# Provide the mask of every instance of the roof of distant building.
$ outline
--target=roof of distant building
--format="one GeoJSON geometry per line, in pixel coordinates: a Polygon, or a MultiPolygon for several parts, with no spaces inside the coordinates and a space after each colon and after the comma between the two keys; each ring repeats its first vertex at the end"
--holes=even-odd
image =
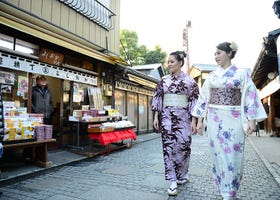
{"type": "Polygon", "coordinates": [[[147,75],[148,76],[153,77],[157,79],[161,79],[162,76],[164,76],[164,72],[163,67],[161,63],[157,63],[155,64],[150,64],[144,65],[132,66],[131,68],[138,71],[143,73],[147,75]]]}
{"type": "Polygon", "coordinates": [[[212,70],[216,69],[217,65],[211,64],[193,64],[192,67],[194,67],[200,70],[201,71],[214,71],[212,70]]]}
{"type": "Polygon", "coordinates": [[[161,66],[163,65],[161,63],[157,63],[155,64],[150,64],[142,65],[132,66],[132,68],[137,70],[140,69],[156,69],[161,66]]]}

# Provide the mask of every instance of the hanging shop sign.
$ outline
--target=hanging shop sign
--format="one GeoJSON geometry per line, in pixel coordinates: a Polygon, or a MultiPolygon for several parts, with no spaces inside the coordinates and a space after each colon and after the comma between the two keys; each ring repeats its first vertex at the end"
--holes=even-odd
{"type": "Polygon", "coordinates": [[[56,52],[55,51],[44,48],[41,48],[39,54],[39,61],[54,65],[61,66],[62,62],[63,62],[64,56],[62,53],[56,52]]]}
{"type": "Polygon", "coordinates": [[[117,89],[133,92],[146,95],[151,96],[153,96],[153,91],[148,90],[143,88],[137,87],[133,85],[126,83],[124,83],[120,81],[116,81],[115,84],[115,88],[117,89]]]}
{"type": "Polygon", "coordinates": [[[27,72],[32,73],[49,76],[62,79],[78,82],[87,84],[97,86],[97,77],[83,73],[71,70],[66,69],[61,67],[54,66],[47,64],[27,59],[7,54],[1,53],[0,60],[0,66],[5,68],[27,72]]]}

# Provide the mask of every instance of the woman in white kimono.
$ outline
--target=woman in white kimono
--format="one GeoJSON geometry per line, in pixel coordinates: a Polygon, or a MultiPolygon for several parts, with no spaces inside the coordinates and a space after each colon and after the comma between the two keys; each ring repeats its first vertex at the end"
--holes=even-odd
{"type": "Polygon", "coordinates": [[[238,68],[230,62],[235,56],[238,46],[234,43],[225,42],[218,45],[215,54],[215,60],[218,65],[217,69],[210,73],[202,87],[199,98],[191,115],[198,117],[197,132],[202,135],[203,125],[204,118],[206,121],[210,150],[213,160],[213,169],[214,183],[217,187],[218,192],[222,195],[223,199],[234,199],[239,188],[243,172],[243,166],[245,137],[246,133],[250,134],[254,131],[256,122],[264,120],[267,116],[265,112],[255,86],[250,77],[250,70],[238,68]]]}

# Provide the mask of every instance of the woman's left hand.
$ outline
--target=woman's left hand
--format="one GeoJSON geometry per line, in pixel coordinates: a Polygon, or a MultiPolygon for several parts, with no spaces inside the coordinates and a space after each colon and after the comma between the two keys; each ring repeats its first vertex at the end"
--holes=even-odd
{"type": "Polygon", "coordinates": [[[192,134],[196,134],[196,120],[192,120],[191,125],[191,130],[192,134]]]}
{"type": "Polygon", "coordinates": [[[256,124],[255,120],[250,120],[248,123],[246,133],[251,135],[255,130],[256,124]]]}

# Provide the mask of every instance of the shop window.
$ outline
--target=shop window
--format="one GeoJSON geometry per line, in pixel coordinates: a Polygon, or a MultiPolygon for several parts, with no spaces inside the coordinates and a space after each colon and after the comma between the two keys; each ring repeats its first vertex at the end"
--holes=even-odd
{"type": "Polygon", "coordinates": [[[16,39],[16,43],[15,50],[23,53],[32,55],[37,56],[39,55],[39,46],[22,40],[18,39],[16,39]]]}
{"type": "Polygon", "coordinates": [[[13,50],[14,48],[13,49],[14,38],[10,36],[6,35],[0,33],[0,47],[1,47],[13,50]]]}
{"type": "Polygon", "coordinates": [[[8,49],[15,50],[22,53],[31,55],[38,56],[39,54],[39,46],[26,41],[22,40],[3,34],[0,33],[0,47],[6,48],[8,49]],[[15,42],[15,47],[14,44],[14,40],[15,42]]]}

